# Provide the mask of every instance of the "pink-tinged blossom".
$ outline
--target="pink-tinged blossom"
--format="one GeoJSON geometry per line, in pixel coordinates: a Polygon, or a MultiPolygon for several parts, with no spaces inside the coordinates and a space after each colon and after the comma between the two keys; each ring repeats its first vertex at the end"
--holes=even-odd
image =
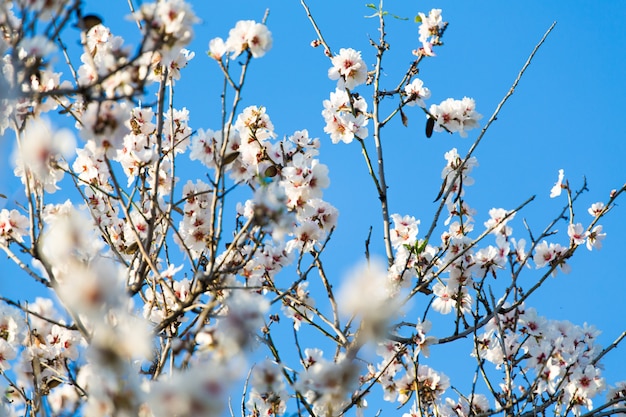
{"type": "MultiPolygon", "coordinates": [[[[606,398],[607,398],[607,401],[616,401],[613,407],[615,408],[626,407],[626,381],[620,381],[616,383],[615,382],[615,386],[609,388],[606,398]]],[[[621,416],[626,415],[625,413],[620,414],[621,416]]]]}
{"type": "Polygon", "coordinates": [[[417,406],[416,404],[413,404],[408,412],[403,413],[402,417],[423,417],[423,415],[421,411],[417,406]]]}
{"type": "Polygon", "coordinates": [[[554,198],[560,195],[562,191],[562,189],[567,187],[563,185],[564,175],[564,171],[563,169],[559,169],[557,182],[555,184],[551,189],[550,194],[550,198],[554,198]]]}
{"type": "Polygon", "coordinates": [[[401,403],[406,402],[414,392],[422,400],[422,407],[434,406],[438,401],[442,400],[442,396],[450,386],[449,378],[444,374],[433,369],[426,365],[419,365],[417,368],[417,376],[415,373],[415,367],[412,366],[408,368],[407,373],[400,378],[397,383],[399,388],[400,394],[397,400],[401,403]]]}
{"type": "Polygon", "coordinates": [[[212,190],[210,186],[198,179],[195,184],[190,180],[184,185],[182,194],[186,202],[183,208],[184,216],[181,222],[179,222],[179,232],[176,236],[176,241],[183,250],[190,253],[194,258],[198,257],[206,247],[211,231],[211,227],[208,221],[208,209],[210,205],[211,194],[212,190]]]}
{"type": "Polygon", "coordinates": [[[137,12],[133,15],[136,19],[145,21],[144,28],[148,36],[148,40],[143,50],[155,50],[161,57],[161,64],[168,66],[178,55],[183,47],[189,44],[194,37],[193,25],[199,21],[192,9],[191,4],[183,0],[166,0],[150,3],[147,2],[142,4],[137,12]]]}
{"type": "Polygon", "coordinates": [[[423,81],[418,78],[414,78],[413,81],[405,86],[404,90],[407,96],[406,104],[410,106],[418,106],[424,108],[425,104],[424,99],[428,99],[430,97],[431,93],[429,89],[425,87],[423,81]]]}
{"type": "Polygon", "coordinates": [[[435,120],[434,130],[438,132],[446,130],[452,133],[459,132],[461,137],[467,137],[467,131],[479,127],[478,121],[483,117],[475,111],[475,100],[465,97],[461,100],[457,100],[450,98],[446,99],[438,105],[434,104],[430,106],[429,113],[435,120]]]}
{"type": "Polygon", "coordinates": [[[171,152],[173,150],[176,155],[184,152],[189,144],[192,131],[188,124],[189,120],[189,110],[185,106],[182,110],[172,109],[165,113],[163,131],[162,152],[167,153],[171,152]]]}
{"type": "MultiPolygon", "coordinates": [[[[543,241],[535,247],[535,255],[533,256],[533,260],[536,264],[536,268],[541,268],[547,265],[551,267],[557,265],[566,274],[571,271],[571,267],[566,263],[566,259],[562,256],[567,252],[567,248],[557,243],[553,243],[547,244],[547,241],[543,241]]],[[[557,270],[553,269],[552,276],[556,276],[557,270]]]]}
{"type": "Polygon", "coordinates": [[[392,246],[396,249],[404,245],[408,245],[412,246],[417,240],[419,220],[417,220],[412,216],[406,215],[402,217],[398,214],[392,214],[391,219],[394,223],[394,227],[390,230],[392,246]]]}
{"type": "MultiPolygon", "coordinates": [[[[72,411],[77,409],[79,406],[80,397],[75,387],[70,384],[61,384],[61,385],[51,390],[49,394],[45,397],[49,405],[53,415],[71,415],[72,411]]],[[[0,416],[1,414],[1,408],[0,410],[0,416]]]]}
{"type": "MultiPolygon", "coordinates": [[[[128,60],[130,53],[130,49],[124,47],[124,40],[118,36],[113,36],[109,28],[99,24],[94,26],[85,33],[85,51],[81,56],[82,63],[77,72],[79,85],[89,87],[98,84],[102,87],[105,97],[112,98],[116,96],[132,95],[134,91],[134,71],[120,71],[119,68],[124,65],[128,65],[128,60]]],[[[148,55],[144,55],[144,60],[148,59],[148,55]]]]}
{"type": "Polygon", "coordinates": [[[564,251],[560,244],[548,243],[544,240],[535,247],[535,255],[533,256],[533,260],[535,263],[537,268],[541,268],[547,265],[554,263],[557,259],[564,251]]]}
{"type": "Polygon", "coordinates": [[[525,247],[526,243],[525,239],[521,239],[520,238],[518,242],[515,238],[511,238],[511,242],[513,246],[515,253],[517,262],[521,264],[522,263],[526,263],[526,266],[530,268],[530,263],[526,262],[529,254],[526,252],[525,247]]]}
{"type": "Polygon", "coordinates": [[[309,137],[309,133],[307,129],[302,129],[304,130],[294,132],[293,135],[288,137],[288,140],[294,144],[298,147],[306,150],[306,154],[312,157],[316,156],[319,152],[318,150],[320,146],[320,140],[317,138],[313,138],[309,137]]]}
{"type": "Polygon", "coordinates": [[[508,243],[506,246],[500,247],[495,247],[490,245],[477,251],[474,257],[477,265],[483,272],[483,277],[490,273],[495,277],[498,269],[501,269],[505,267],[509,250],[508,243]]]}
{"type": "Polygon", "coordinates": [[[433,292],[436,297],[432,304],[434,310],[442,314],[448,314],[453,310],[454,302],[450,289],[445,285],[438,281],[433,287],[433,292]]]}
{"type": "Polygon", "coordinates": [[[299,249],[300,252],[309,252],[314,246],[318,244],[323,237],[324,233],[317,223],[310,220],[305,220],[298,225],[293,232],[294,239],[287,242],[286,248],[289,253],[299,249]]]}
{"type": "Polygon", "coordinates": [[[209,48],[208,55],[212,58],[216,60],[220,61],[224,55],[228,52],[228,48],[224,40],[219,37],[217,37],[210,40],[209,44],[209,48]]]}
{"type": "Polygon", "coordinates": [[[335,80],[340,79],[339,87],[345,86],[348,89],[352,89],[357,86],[366,82],[367,78],[367,66],[361,57],[361,53],[351,48],[342,48],[337,56],[336,54],[331,60],[333,66],[328,71],[328,75],[330,79],[335,80]]]}
{"type": "Polygon", "coordinates": [[[283,305],[282,310],[286,317],[293,319],[294,330],[299,330],[302,322],[309,322],[313,317],[311,310],[307,307],[312,307],[315,305],[315,301],[310,296],[308,289],[309,282],[303,282],[298,284],[291,295],[285,297],[285,305],[283,305]]]}
{"type": "Polygon", "coordinates": [[[79,179],[85,184],[93,185],[104,191],[112,191],[112,186],[109,182],[110,175],[108,167],[105,160],[105,150],[97,146],[95,142],[90,141],[85,144],[84,148],[76,150],[76,158],[72,166],[73,170],[77,174],[79,179]]]}
{"type": "Polygon", "coordinates": [[[412,339],[415,344],[414,351],[414,361],[417,361],[417,356],[421,353],[424,357],[428,358],[430,354],[429,346],[437,342],[437,338],[433,336],[426,336],[427,333],[431,331],[432,323],[427,320],[423,321],[419,320],[416,326],[416,332],[412,339]]]}
{"type": "Polygon", "coordinates": [[[369,120],[366,114],[367,110],[367,102],[361,97],[355,98],[351,105],[348,93],[344,90],[337,89],[330,94],[330,99],[323,102],[324,108],[322,114],[325,120],[326,124],[324,128],[324,132],[329,134],[333,143],[335,144],[341,141],[345,143],[351,143],[355,137],[362,139],[366,138],[368,135],[367,125],[369,120]]]}
{"type": "Polygon", "coordinates": [[[472,299],[466,286],[457,286],[453,287],[450,283],[446,285],[438,281],[433,287],[433,292],[435,296],[432,306],[435,310],[442,314],[449,314],[453,309],[458,310],[459,308],[461,313],[466,313],[470,311],[471,307],[472,299]]]}
{"type": "Polygon", "coordinates": [[[4,304],[0,304],[0,369],[7,369],[12,368],[7,361],[14,359],[18,348],[23,342],[28,330],[26,323],[20,311],[13,307],[4,304]]]}
{"type": "Polygon", "coordinates": [[[23,95],[18,103],[18,107],[15,112],[22,116],[32,115],[37,117],[41,114],[57,109],[59,105],[69,106],[71,101],[66,97],[57,97],[59,96],[50,97],[48,93],[58,89],[70,89],[74,87],[70,81],[61,81],[61,73],[57,73],[45,68],[38,68],[38,76],[31,76],[29,83],[22,83],[22,89],[23,95]],[[25,97],[38,97],[35,99],[28,99],[25,97]]]}
{"type": "Polygon", "coordinates": [[[484,224],[487,229],[494,229],[490,232],[497,235],[510,236],[513,230],[506,224],[514,218],[515,214],[514,212],[509,212],[501,208],[497,209],[493,208],[489,210],[490,219],[484,223],[484,224]]]}
{"type": "Polygon", "coordinates": [[[288,204],[290,208],[302,207],[308,201],[322,196],[322,188],[327,188],[330,183],[328,176],[328,169],[326,165],[320,164],[318,160],[307,158],[303,153],[296,153],[288,165],[281,170],[283,180],[280,182],[284,185],[288,200],[288,204]]]}
{"type": "Polygon", "coordinates": [[[536,309],[532,308],[526,308],[519,316],[519,330],[521,333],[539,337],[546,332],[548,322],[546,318],[538,315],[536,309]]]}
{"type": "Polygon", "coordinates": [[[468,397],[460,397],[457,402],[454,401],[450,398],[446,398],[446,402],[441,414],[447,417],[462,417],[486,414],[491,410],[487,397],[483,394],[472,394],[468,397]]]}
{"type": "Polygon", "coordinates": [[[170,82],[173,86],[175,80],[179,80],[181,75],[180,72],[181,69],[186,67],[191,60],[195,57],[195,53],[187,49],[182,48],[179,52],[171,61],[168,66],[169,70],[168,77],[168,85],[170,82]]]}
{"type": "Polygon", "coordinates": [[[320,228],[327,232],[333,229],[337,224],[339,213],[337,209],[329,203],[320,199],[312,199],[303,206],[301,211],[296,216],[301,220],[309,219],[318,224],[320,228]]]}
{"type": "Polygon", "coordinates": [[[588,212],[591,216],[596,217],[603,213],[605,209],[605,204],[602,202],[598,202],[594,203],[589,207],[588,212]]]}
{"type": "Polygon", "coordinates": [[[474,217],[476,213],[476,210],[470,207],[465,200],[459,200],[457,199],[453,200],[449,199],[446,204],[449,214],[448,218],[444,221],[444,225],[448,226],[453,218],[458,217],[464,217],[464,222],[474,222],[474,217]]]}
{"type": "Polygon", "coordinates": [[[586,245],[588,250],[592,250],[594,248],[598,250],[602,248],[602,241],[606,237],[606,233],[602,233],[603,227],[602,225],[597,225],[590,231],[587,237],[587,241],[586,245]]]}
{"type": "MultiPolygon", "coordinates": [[[[232,54],[232,58],[235,58],[248,49],[254,58],[260,58],[268,52],[272,45],[272,38],[271,33],[265,25],[251,20],[243,20],[236,23],[235,27],[229,31],[229,35],[226,41],[226,48],[232,54]]],[[[215,52],[219,54],[220,50],[215,52]]]]}
{"type": "Polygon", "coordinates": [[[27,235],[29,227],[29,222],[28,218],[20,213],[15,209],[9,210],[3,208],[0,212],[0,244],[6,244],[11,241],[23,242],[23,237],[27,235]]]}
{"type": "Polygon", "coordinates": [[[588,234],[580,223],[575,224],[568,224],[568,235],[573,243],[576,245],[580,245],[585,243],[588,234]]]}
{"type": "MultiPolygon", "coordinates": [[[[278,241],[282,241],[285,235],[293,230],[294,220],[294,213],[288,210],[287,205],[287,197],[284,186],[280,183],[276,182],[272,182],[266,185],[263,185],[255,191],[254,197],[246,203],[246,210],[244,214],[247,218],[252,218],[256,225],[267,226],[266,232],[271,232],[273,238],[278,241]]],[[[306,238],[317,239],[320,235],[317,233],[312,233],[304,232],[306,238]]]]}
{"type": "MultiPolygon", "coordinates": [[[[396,294],[403,288],[409,288],[414,282],[413,280],[416,276],[416,272],[415,268],[417,263],[417,258],[410,250],[403,246],[400,246],[396,251],[393,264],[388,267],[387,278],[392,288],[392,294],[396,294]]],[[[428,256],[426,249],[420,255],[422,261],[426,259],[423,255],[428,256]]]]}
{"type": "Polygon", "coordinates": [[[93,142],[96,149],[104,150],[105,154],[111,159],[115,158],[117,151],[123,147],[124,136],[130,131],[126,122],[130,119],[131,113],[127,103],[108,100],[103,102],[91,102],[87,107],[83,116],[82,121],[80,134],[81,138],[88,142],[93,142]]]}
{"type": "Polygon", "coordinates": [[[569,382],[565,387],[565,395],[564,402],[572,405],[572,412],[576,415],[582,414],[581,408],[584,407],[588,410],[593,410],[593,405],[592,398],[605,388],[605,381],[600,375],[599,369],[592,365],[587,365],[585,368],[579,367],[574,370],[569,378],[569,382]]]}
{"type": "Polygon", "coordinates": [[[441,44],[439,39],[446,24],[443,22],[441,14],[442,10],[440,9],[432,9],[427,16],[423,13],[418,13],[421,23],[419,29],[419,40],[422,44],[422,46],[417,52],[413,52],[417,55],[436,56],[432,50],[433,46],[441,44]]]}
{"type": "Polygon", "coordinates": [[[474,157],[470,157],[463,165],[463,161],[456,148],[454,148],[444,154],[447,163],[442,171],[441,178],[446,180],[446,188],[451,187],[451,192],[448,198],[451,199],[453,195],[460,192],[462,196],[463,190],[460,186],[469,186],[474,184],[474,179],[468,175],[473,171],[473,168],[478,166],[478,160],[474,157]],[[460,174],[455,183],[453,185],[451,181],[455,178],[460,170],[460,174]]]}

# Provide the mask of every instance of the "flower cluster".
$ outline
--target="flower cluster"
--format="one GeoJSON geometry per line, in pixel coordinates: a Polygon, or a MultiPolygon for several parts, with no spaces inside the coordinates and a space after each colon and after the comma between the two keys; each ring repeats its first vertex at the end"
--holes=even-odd
{"type": "Polygon", "coordinates": [[[21,178],[24,185],[29,177],[34,181],[33,185],[43,188],[46,192],[52,193],[58,189],[57,184],[62,178],[67,167],[66,159],[71,158],[75,149],[75,140],[73,135],[69,130],[65,129],[54,131],[46,119],[29,119],[23,131],[20,147],[15,156],[15,175],[21,178]]]}
{"type": "Polygon", "coordinates": [[[287,409],[286,405],[288,398],[288,394],[282,373],[283,369],[280,365],[271,361],[267,360],[261,363],[256,364],[252,371],[250,379],[250,391],[249,398],[246,404],[251,416],[255,417],[283,415],[287,409]]]}
{"type": "Polygon", "coordinates": [[[304,371],[300,373],[300,378],[296,384],[296,389],[303,393],[307,401],[311,404],[316,415],[333,415],[340,414],[345,406],[352,400],[348,397],[357,387],[360,368],[358,364],[345,356],[334,361],[324,359],[322,350],[317,349],[304,349],[304,371]]]}
{"type": "Polygon", "coordinates": [[[434,56],[433,47],[441,44],[440,38],[447,24],[442,20],[441,9],[432,9],[427,16],[423,13],[419,13],[419,19],[421,23],[419,27],[419,40],[423,45],[414,54],[418,55],[434,56]]]}
{"type": "MultiPolygon", "coordinates": [[[[478,238],[471,238],[477,212],[465,201],[465,187],[473,184],[474,157],[462,158],[456,148],[446,152],[438,210],[430,231],[420,237],[421,221],[410,215],[394,214],[387,219],[384,170],[370,170],[383,206],[387,262],[380,262],[367,251],[367,260],[338,285],[321,257],[337,224],[338,210],[322,198],[330,183],[328,167],[318,159],[320,141],[304,129],[282,137],[263,106],[241,106],[241,91],[250,59],[266,55],[273,43],[267,26],[250,20],[238,21],[226,40],[217,37],[209,42],[209,55],[225,76],[224,94],[237,91],[231,110],[224,107],[219,130],[192,129],[187,108],[162,110],[195,52],[185,49],[194,35],[192,25],[199,20],[185,0],[166,0],[144,4],[132,14],[145,38],[135,54],[102,23],[80,29],[82,51],[73,82],[63,82],[52,66],[63,27],[79,11],[60,0],[29,0],[24,5],[8,1],[0,18],[0,135],[8,126],[16,130],[15,172],[27,192],[27,203],[17,209],[0,209],[0,249],[57,300],[40,298],[28,304],[0,298],[0,372],[5,400],[0,402],[0,415],[24,415],[42,410],[51,415],[124,416],[201,416],[223,414],[233,384],[248,374],[241,412],[252,417],[285,415],[292,404],[311,414],[330,416],[362,411],[375,384],[381,384],[384,400],[411,408],[403,417],[432,416],[453,417],[497,413],[516,405],[515,396],[538,408],[555,399],[555,412],[581,414],[605,387],[598,361],[605,354],[596,343],[598,333],[593,327],[548,320],[521,303],[527,295],[517,285],[517,274],[533,261],[537,268],[569,270],[566,262],[580,245],[600,249],[605,234],[598,222],[613,204],[595,203],[587,210],[594,219],[587,228],[570,218],[567,230],[568,245],[547,241],[554,229],[532,237],[528,253],[525,240],[512,238],[516,210],[492,208],[478,238]],[[450,379],[427,364],[433,347],[468,336],[486,380],[485,361],[506,369],[508,380],[499,386],[489,381],[494,403],[478,392],[449,399],[450,379]],[[78,148],[68,130],[55,130],[42,114],[57,108],[73,120],[83,142],[78,148]],[[319,348],[300,349],[316,330],[326,338],[335,355],[329,360],[319,348]],[[418,296],[426,298],[424,314],[411,323],[399,318],[418,296]],[[438,319],[456,322],[454,333],[433,332],[429,314],[452,314],[438,319]],[[50,200],[48,196],[73,180],[76,201],[50,200]],[[195,172],[182,164],[185,154],[202,165],[203,179],[177,177],[195,172]],[[267,347],[268,357],[250,367],[246,360],[257,346],[267,347]],[[283,343],[285,317],[297,349],[288,352],[283,343]],[[496,302],[490,291],[503,284],[506,295],[496,302]],[[156,105],[145,99],[155,88],[159,85],[156,105]],[[513,280],[492,280],[510,270],[513,280]],[[366,344],[376,344],[376,360],[366,344]],[[241,56],[241,66],[228,62],[241,56]]],[[[381,146],[380,128],[398,114],[406,125],[405,105],[427,113],[427,130],[458,132],[464,138],[480,121],[473,99],[446,100],[425,110],[431,92],[417,76],[420,58],[414,61],[400,83],[388,91],[379,86],[380,64],[370,73],[360,51],[346,47],[330,58],[329,78],[338,82],[323,106],[324,129],[333,143],[359,141],[370,165],[369,148],[381,146]],[[364,97],[351,90],[375,84],[373,113],[364,97]],[[380,116],[380,98],[398,98],[387,119],[380,116]],[[375,145],[366,143],[370,118],[376,127],[375,145]]],[[[420,15],[418,57],[431,56],[446,27],[438,8],[420,15]]],[[[609,391],[609,405],[624,406],[626,384],[621,382],[609,391]]],[[[570,190],[562,169],[550,196],[570,190]]],[[[383,30],[378,59],[388,51],[383,30]]]]}
{"type": "Polygon", "coordinates": [[[467,131],[478,127],[478,121],[483,117],[475,109],[475,103],[473,99],[465,97],[461,100],[457,100],[450,98],[446,99],[438,105],[434,104],[430,106],[429,111],[431,116],[435,121],[434,130],[438,132],[445,130],[451,133],[458,132],[463,137],[467,137],[467,131]]]}
{"type": "Polygon", "coordinates": [[[368,131],[367,126],[369,118],[367,111],[367,102],[361,97],[356,98],[345,91],[337,88],[336,91],[330,93],[330,99],[323,102],[324,108],[322,114],[326,123],[324,128],[324,132],[329,134],[333,143],[335,144],[341,141],[345,143],[351,143],[355,137],[359,139],[365,139],[368,135],[368,131]]]}
{"type": "Polygon", "coordinates": [[[134,13],[133,17],[138,20],[145,22],[145,30],[148,41],[144,47],[144,51],[158,51],[157,55],[162,64],[167,68],[180,54],[182,49],[191,42],[194,34],[192,25],[199,21],[192,10],[191,5],[183,0],[168,0],[151,3],[143,3],[138,11],[134,13]]]}
{"type": "Polygon", "coordinates": [[[585,324],[582,328],[565,321],[549,320],[537,314],[534,308],[525,308],[523,305],[505,314],[501,314],[491,320],[481,335],[476,338],[474,354],[500,367],[507,363],[515,363],[523,369],[524,379],[513,383],[523,392],[531,390],[533,395],[541,396],[545,393],[552,395],[559,389],[563,390],[562,405],[567,408],[572,407],[573,412],[579,416],[582,407],[592,410],[593,405],[592,400],[604,387],[605,383],[594,360],[601,349],[595,342],[599,333],[596,329],[585,324]],[[537,382],[528,387],[528,381],[534,380],[533,375],[537,382]]]}
{"type": "Polygon", "coordinates": [[[450,385],[449,378],[444,374],[426,365],[416,364],[414,360],[418,352],[412,355],[409,350],[403,348],[398,342],[386,342],[378,346],[377,353],[383,359],[377,364],[378,372],[371,368],[369,377],[378,379],[384,392],[384,400],[391,402],[396,401],[404,405],[415,395],[415,401],[420,403],[420,407],[424,409],[434,409],[440,407],[444,402],[444,394],[450,385]]]}
{"type": "Polygon", "coordinates": [[[237,22],[234,28],[230,30],[229,35],[226,41],[219,37],[212,39],[209,43],[209,56],[219,61],[229,52],[232,58],[235,58],[245,51],[249,51],[250,55],[255,58],[263,57],[272,47],[272,38],[271,33],[265,25],[251,20],[243,20],[237,22]]]}

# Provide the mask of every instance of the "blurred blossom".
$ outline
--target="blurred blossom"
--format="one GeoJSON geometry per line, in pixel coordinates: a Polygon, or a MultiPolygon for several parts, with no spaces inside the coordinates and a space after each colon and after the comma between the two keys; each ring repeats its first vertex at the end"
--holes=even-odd
{"type": "Polygon", "coordinates": [[[76,144],[73,133],[67,129],[54,131],[48,120],[43,118],[28,119],[19,146],[14,155],[16,167],[15,175],[20,177],[24,185],[27,181],[26,176],[31,175],[38,185],[44,188],[46,192],[52,193],[59,189],[56,184],[63,178],[64,173],[63,169],[67,169],[67,161],[74,153],[76,144]]]}
{"type": "Polygon", "coordinates": [[[375,338],[384,336],[388,321],[400,313],[401,296],[394,297],[395,291],[392,284],[387,277],[387,271],[382,262],[372,259],[368,264],[361,265],[354,269],[342,283],[337,296],[337,303],[340,311],[348,317],[355,316],[361,319],[362,325],[367,329],[366,336],[375,338]]]}

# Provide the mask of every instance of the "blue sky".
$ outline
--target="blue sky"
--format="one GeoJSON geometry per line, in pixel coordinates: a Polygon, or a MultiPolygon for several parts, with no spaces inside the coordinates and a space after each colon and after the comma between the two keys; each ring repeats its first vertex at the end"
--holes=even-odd
{"type": "MultiPolygon", "coordinates": [[[[626,92],[626,32],[622,26],[626,18],[626,3],[579,1],[474,2],[388,1],[384,9],[410,20],[387,19],[389,50],[383,68],[385,85],[393,87],[412,60],[411,50],[418,46],[417,25],[412,21],[417,12],[428,12],[432,7],[442,8],[444,20],[450,23],[436,57],[422,61],[419,76],[432,93],[427,105],[449,98],[473,97],[485,123],[510,86],[530,52],[554,20],[557,25],[475,154],[480,164],[473,174],[476,184],[468,188],[465,200],[478,211],[475,228],[480,231],[491,207],[513,208],[536,193],[537,199],[515,219],[513,225],[516,237],[524,237],[522,218],[538,233],[566,203],[564,196],[553,200],[547,196],[561,168],[574,189],[580,186],[585,175],[590,189],[580,199],[577,220],[586,225],[591,219],[585,209],[595,201],[607,201],[610,190],[622,186],[626,180],[623,158],[626,153],[623,102],[626,92]]],[[[175,106],[190,109],[192,129],[219,127],[219,96],[222,83],[217,66],[205,55],[209,39],[218,36],[225,38],[238,19],[260,20],[269,7],[268,25],[275,43],[268,55],[253,62],[243,95],[244,105],[264,105],[280,137],[305,128],[322,142],[320,158],[330,169],[331,186],[323,195],[340,210],[339,226],[329,246],[326,261],[337,281],[363,257],[364,243],[370,224],[374,227],[373,239],[381,242],[380,215],[375,192],[356,143],[333,145],[323,130],[322,103],[337,84],[326,77],[330,63],[321,50],[308,46],[316,36],[298,1],[270,0],[241,0],[228,2],[206,1],[191,2],[201,20],[190,48],[197,54],[176,85],[175,106]]],[[[549,318],[592,323],[602,330],[601,343],[607,345],[626,328],[626,274],[622,265],[626,239],[626,203],[620,201],[601,223],[607,235],[602,251],[590,253],[583,248],[571,262],[573,272],[552,279],[527,303],[549,318]]],[[[455,146],[464,155],[479,132],[471,131],[468,138],[436,132],[431,139],[424,138],[424,115],[416,108],[408,108],[408,128],[396,120],[383,133],[391,213],[409,214],[421,219],[425,229],[436,207],[433,203],[439,189],[444,153],[455,146]]],[[[375,63],[369,37],[378,39],[377,20],[363,18],[372,12],[360,1],[322,1],[310,1],[310,9],[333,51],[348,47],[361,50],[367,64],[375,63]]],[[[115,33],[137,45],[135,23],[121,18],[129,11],[125,0],[97,1],[86,1],[88,11],[100,14],[115,33]]],[[[619,368],[626,358],[624,348],[605,359],[609,382],[625,377],[619,368]]],[[[0,193],[10,195],[15,185],[4,157],[0,163],[0,193]]],[[[0,274],[0,294],[19,290],[18,275],[0,274]]],[[[0,142],[3,156],[10,150],[10,137],[0,142]]],[[[529,283],[540,276],[538,270],[524,274],[529,283]]],[[[369,99],[372,91],[360,86],[357,91],[369,99]]],[[[373,245],[373,250],[383,255],[382,245],[373,245]]],[[[562,233],[553,241],[567,244],[562,233]]],[[[1,258],[0,271],[8,261],[1,258]]]]}

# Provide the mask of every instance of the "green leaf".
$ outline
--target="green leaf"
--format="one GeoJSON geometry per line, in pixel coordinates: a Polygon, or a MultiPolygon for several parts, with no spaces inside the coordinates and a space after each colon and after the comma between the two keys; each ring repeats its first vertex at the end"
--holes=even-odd
{"type": "Polygon", "coordinates": [[[414,19],[415,23],[421,23],[422,21],[421,17],[418,15],[416,15],[414,19]]]}
{"type": "Polygon", "coordinates": [[[408,21],[409,19],[405,17],[402,17],[397,15],[391,14],[392,17],[398,20],[408,21]]]}
{"type": "Polygon", "coordinates": [[[377,8],[373,3],[369,3],[365,5],[367,7],[372,9],[377,10],[377,8]]]}
{"type": "Polygon", "coordinates": [[[426,249],[428,242],[426,239],[420,242],[418,241],[416,244],[417,249],[417,253],[418,255],[422,253],[426,249]]]}

